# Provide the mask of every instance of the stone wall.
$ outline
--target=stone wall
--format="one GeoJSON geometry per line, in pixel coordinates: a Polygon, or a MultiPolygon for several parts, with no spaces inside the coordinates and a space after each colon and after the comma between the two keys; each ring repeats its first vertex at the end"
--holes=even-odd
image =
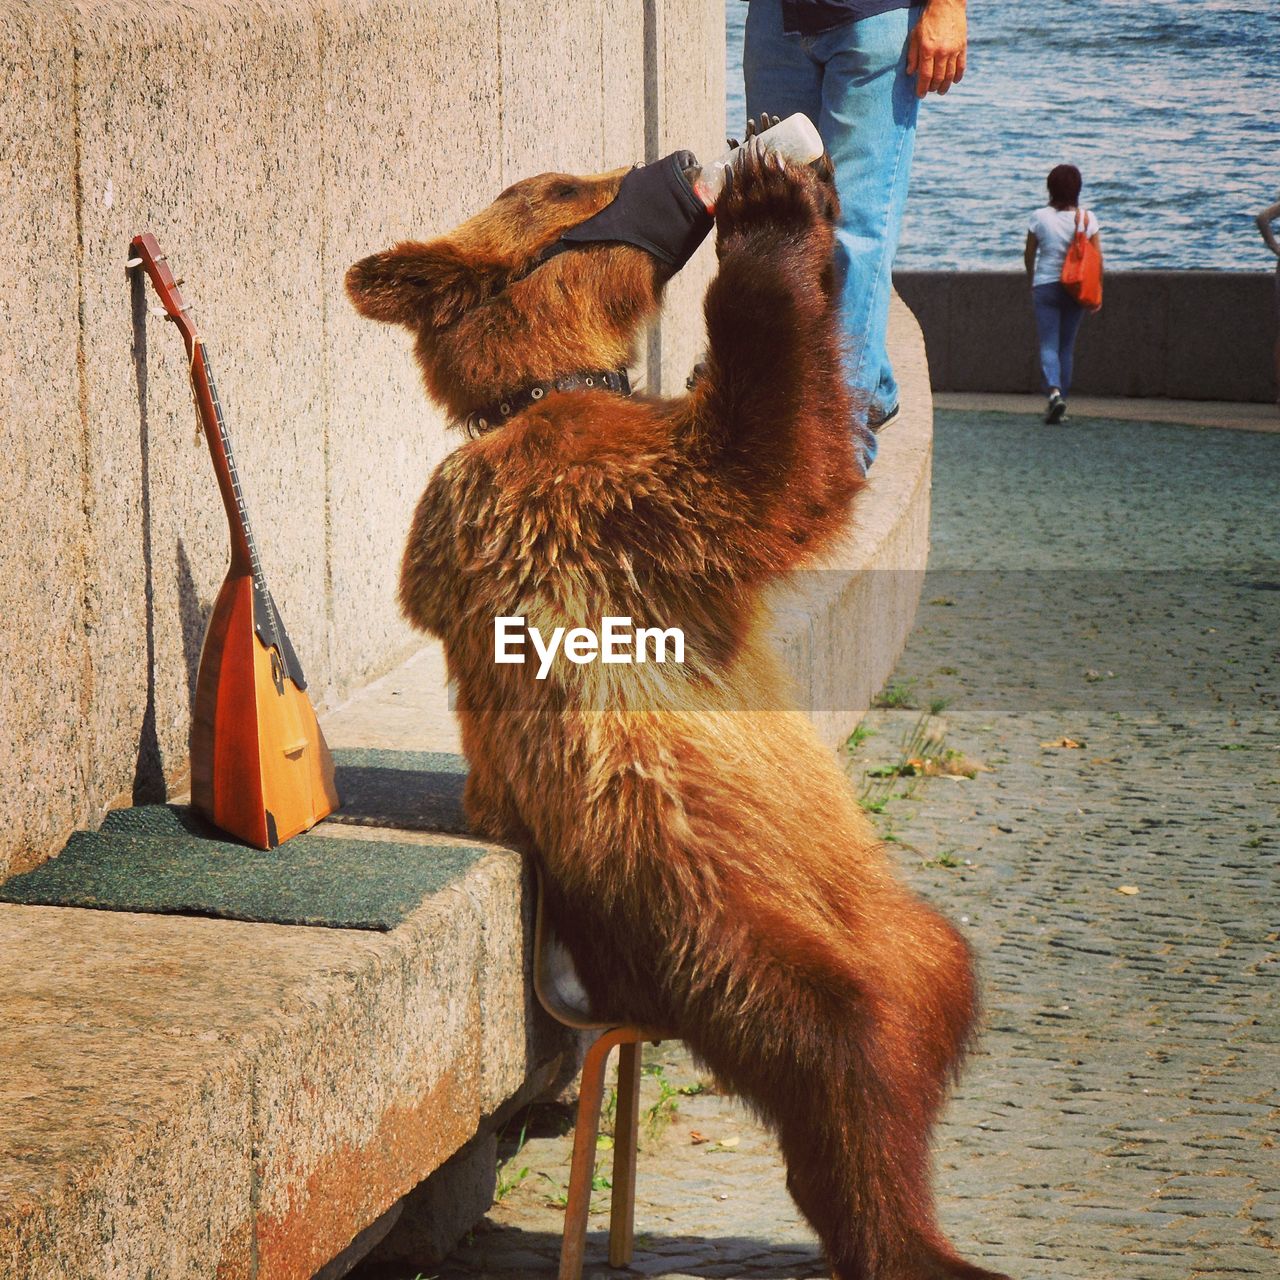
{"type": "MultiPolygon", "coordinates": [[[[1276,282],[1272,273],[1180,272],[1108,272],[1103,311],[1084,322],[1077,345],[1075,390],[1082,394],[1270,403],[1274,398],[1272,348],[1276,330],[1276,282]]],[[[917,316],[924,332],[935,391],[1037,392],[1041,391],[1033,313],[1025,274],[1012,272],[897,272],[894,279],[898,291],[917,316]]]]}
{"type": "MultiPolygon", "coordinates": [[[[690,0],[569,0],[553,6],[494,0],[0,0],[0,248],[6,275],[0,294],[0,504],[5,514],[0,571],[0,875],[34,864],[120,797],[152,798],[184,780],[191,698],[204,624],[226,567],[226,526],[204,445],[197,438],[181,339],[152,313],[153,296],[124,271],[131,236],[149,229],[169,254],[211,353],[267,576],[319,704],[331,704],[403,658],[416,643],[394,606],[399,552],[414,500],[453,438],[423,395],[402,334],[358,319],[341,293],[347,264],[397,239],[441,232],[484,205],[509,181],[548,168],[593,172],[686,146],[707,157],[723,148],[723,5],[690,0]]],[[[648,388],[677,388],[701,347],[700,295],[714,258],[708,244],[672,289],[667,315],[647,346],[648,388]]]]}
{"type": "Polygon", "coordinates": [[[865,489],[858,495],[848,529],[820,563],[778,584],[772,603],[775,613],[774,637],[794,685],[800,706],[809,714],[823,742],[834,748],[843,744],[892,674],[914,623],[929,552],[932,475],[933,409],[925,347],[917,321],[897,295],[891,301],[887,339],[901,393],[901,413],[879,436],[879,450],[865,489]]]}

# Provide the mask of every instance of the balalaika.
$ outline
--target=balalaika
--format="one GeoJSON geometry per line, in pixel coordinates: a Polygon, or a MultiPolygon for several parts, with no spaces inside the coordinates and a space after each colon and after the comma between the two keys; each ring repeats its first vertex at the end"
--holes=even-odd
{"type": "Polygon", "coordinates": [[[230,527],[230,567],[215,604],[205,636],[198,673],[191,739],[192,804],[217,826],[259,848],[268,849],[309,828],[337,807],[333,762],[311,706],[302,669],[265,582],[206,348],[190,317],[173,274],[154,237],[146,233],[133,239],[131,266],[141,265],[148,273],[167,315],[183,335],[199,419],[204,429],[230,527]]]}

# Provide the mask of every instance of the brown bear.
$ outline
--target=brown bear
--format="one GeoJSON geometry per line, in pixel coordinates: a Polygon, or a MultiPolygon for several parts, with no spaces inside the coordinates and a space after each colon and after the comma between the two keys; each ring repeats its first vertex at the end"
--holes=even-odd
{"type": "Polygon", "coordinates": [[[438,466],[418,507],[402,565],[401,601],[410,620],[443,640],[470,767],[466,810],[477,831],[530,853],[542,867],[549,913],[602,1017],[669,1030],[777,1131],[795,1201],[820,1235],[837,1280],[996,1276],[959,1258],[937,1225],[929,1186],[930,1130],[975,1026],[975,985],[970,951],[956,929],[899,883],[836,761],[801,714],[787,708],[784,678],[767,641],[766,585],[813,558],[845,524],[859,487],[833,291],[833,190],[828,167],[796,166],[753,155],[740,162],[715,211],[719,268],[704,301],[709,344],[704,373],[685,398],[625,397],[600,377],[628,363],[672,268],[635,244],[584,242],[543,260],[562,235],[613,202],[626,170],[587,178],[548,173],[517,183],[449,235],[367,257],[347,272],[348,293],[363,315],[410,328],[428,392],[474,435],[438,466]],[[685,635],[684,662],[496,662],[495,619],[522,618],[530,629],[597,627],[609,616],[685,635]]]}

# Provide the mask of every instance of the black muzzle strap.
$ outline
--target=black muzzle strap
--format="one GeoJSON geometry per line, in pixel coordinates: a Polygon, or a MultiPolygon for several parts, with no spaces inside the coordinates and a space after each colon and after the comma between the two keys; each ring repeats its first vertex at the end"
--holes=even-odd
{"type": "Polygon", "coordinates": [[[629,243],[645,251],[678,272],[698,248],[715,222],[693,189],[684,171],[697,163],[690,151],[678,151],[650,164],[633,168],[624,176],[615,199],[601,211],[566,231],[542,256],[542,262],[579,244],[602,242],[629,243]]]}

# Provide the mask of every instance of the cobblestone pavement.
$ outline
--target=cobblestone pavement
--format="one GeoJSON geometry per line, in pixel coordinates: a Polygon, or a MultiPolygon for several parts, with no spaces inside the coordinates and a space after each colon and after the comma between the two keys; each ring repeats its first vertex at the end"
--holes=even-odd
{"type": "MultiPolygon", "coordinates": [[[[872,712],[849,752],[849,770],[915,886],[963,924],[981,959],[986,995],[986,1031],[937,1135],[937,1184],[943,1221],[964,1254],[1024,1279],[1280,1276],[1279,1037],[1275,995],[1280,834],[1280,437],[1095,422],[1053,431],[1011,416],[949,413],[938,420],[933,561],[915,630],[888,695],[892,705],[872,712]],[[981,770],[967,777],[878,776],[920,749],[904,747],[926,712],[928,731],[981,770]]],[[[643,1101],[655,1120],[641,1150],[635,1270],[646,1275],[786,1279],[825,1275],[812,1237],[788,1200],[773,1143],[732,1100],[695,1090],[700,1079],[678,1045],[651,1051],[643,1101]]],[[[539,1108],[522,1149],[504,1165],[502,1199],[439,1275],[449,1279],[554,1275],[569,1147],[567,1110],[539,1108]]],[[[594,1217],[588,1274],[605,1274],[603,1215],[594,1217]]]]}

